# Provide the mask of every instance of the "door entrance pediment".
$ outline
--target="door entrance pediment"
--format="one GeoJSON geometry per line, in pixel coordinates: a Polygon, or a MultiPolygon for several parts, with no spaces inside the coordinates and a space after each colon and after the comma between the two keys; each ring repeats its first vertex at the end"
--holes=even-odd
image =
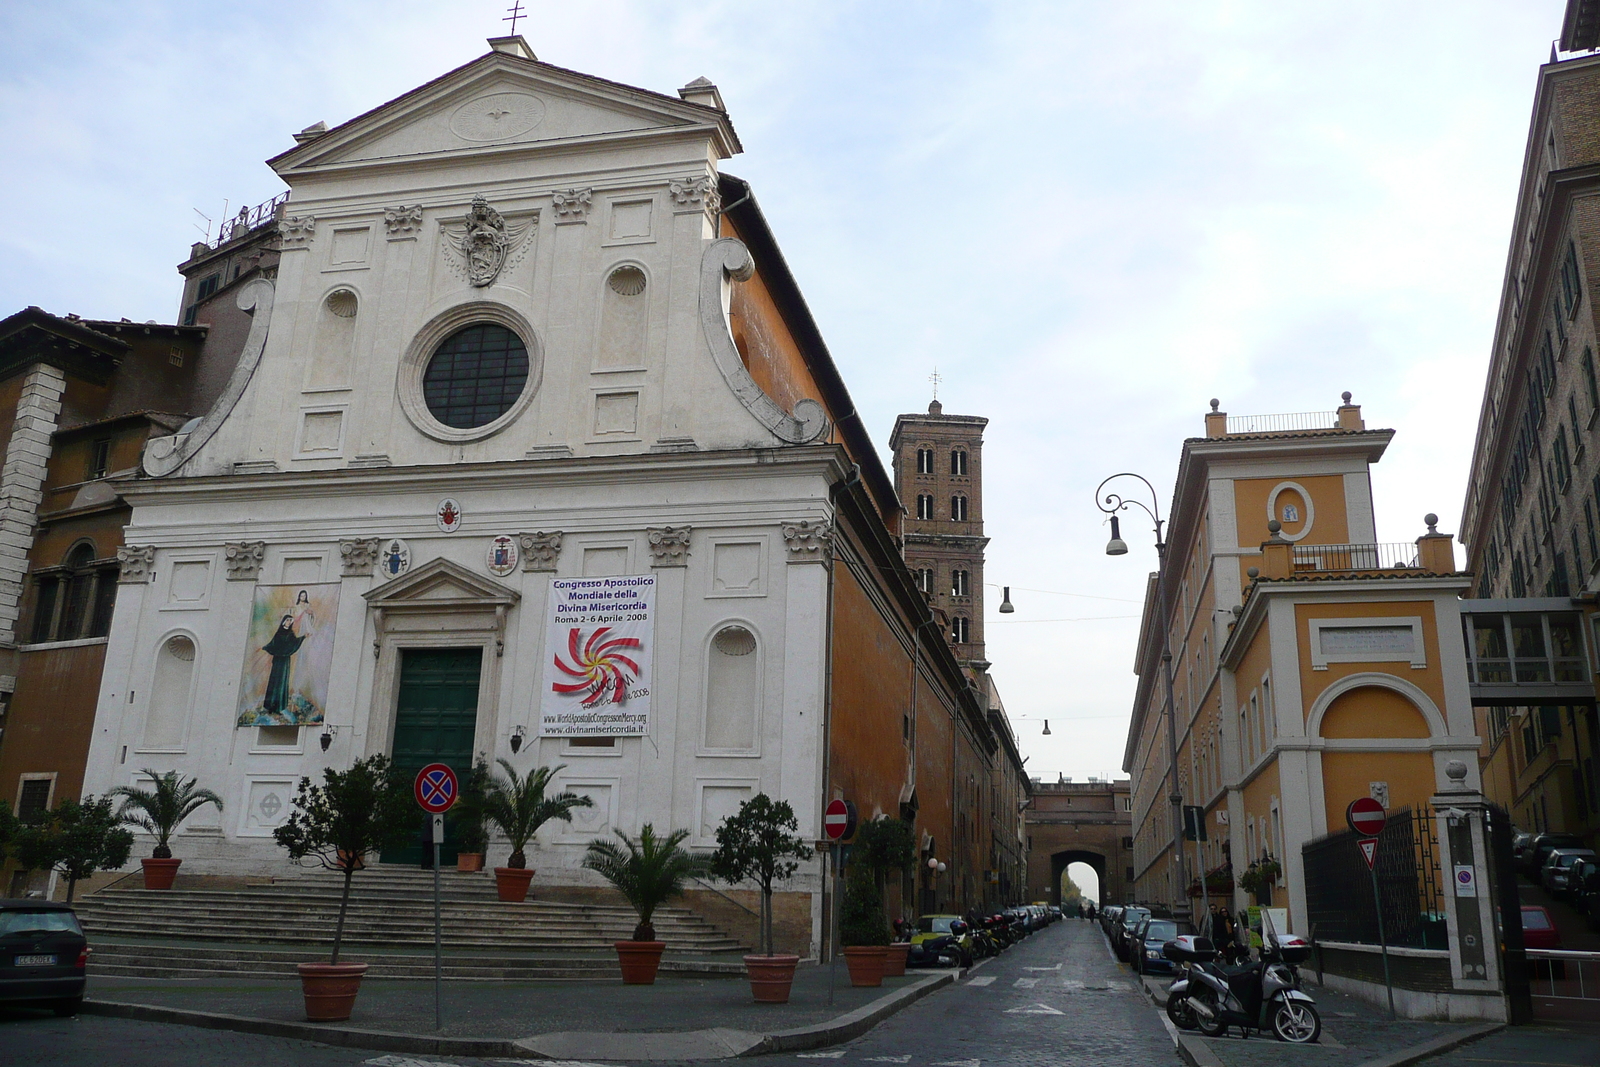
{"type": "Polygon", "coordinates": [[[404,575],[364,594],[374,617],[374,656],[380,656],[386,635],[395,636],[406,630],[423,630],[433,634],[493,634],[497,657],[503,654],[506,615],[520,600],[521,593],[448,560],[436,558],[404,575]]]}
{"type": "Polygon", "coordinates": [[[372,607],[389,610],[424,609],[456,606],[486,608],[514,606],[521,597],[518,591],[479,575],[454,562],[443,559],[435,559],[363,595],[372,607]]]}

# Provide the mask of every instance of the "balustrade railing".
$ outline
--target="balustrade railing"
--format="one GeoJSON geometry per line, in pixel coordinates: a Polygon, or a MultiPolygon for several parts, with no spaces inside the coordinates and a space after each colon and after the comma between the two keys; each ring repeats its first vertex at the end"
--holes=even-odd
{"type": "Polygon", "coordinates": [[[290,191],[286,190],[276,196],[253,207],[242,208],[234,218],[222,221],[219,225],[217,234],[208,240],[209,247],[215,248],[234,239],[241,237],[269,221],[274,217],[281,206],[286,203],[290,191]]]}
{"type": "Polygon", "coordinates": [[[1338,414],[1334,411],[1319,411],[1298,413],[1232,416],[1226,418],[1226,433],[1231,434],[1254,434],[1275,433],[1338,428],[1338,414]]]}
{"type": "Polygon", "coordinates": [[[1419,569],[1417,544],[1413,543],[1374,543],[1368,544],[1293,545],[1293,564],[1295,572],[1343,572],[1406,569],[1419,569]]]}

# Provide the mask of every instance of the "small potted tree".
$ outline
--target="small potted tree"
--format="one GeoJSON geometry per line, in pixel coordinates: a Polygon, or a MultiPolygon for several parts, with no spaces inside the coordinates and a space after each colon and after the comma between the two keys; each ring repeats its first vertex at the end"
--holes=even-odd
{"type": "Polygon", "coordinates": [[[123,799],[116,814],[123,823],[139,827],[156,838],[156,844],[150,857],[141,860],[145,889],[166,891],[172,887],[181,859],[173,858],[169,838],[189,816],[205,805],[213,803],[220,812],[224,803],[213,791],[199,788],[197,778],[181,778],[176,770],[160,774],[146,767],[140,772],[153,781],[153,788],[118,787],[109,795],[123,799]]]}
{"type": "Polygon", "coordinates": [[[456,819],[457,869],[463,872],[477,872],[483,869],[488,840],[484,810],[484,800],[490,772],[487,764],[481,759],[476,762],[463,785],[460,799],[449,813],[456,819]]]}
{"type": "Polygon", "coordinates": [[[115,870],[127,863],[134,836],[121,825],[110,797],[85,796],[82,800],[63,799],[54,809],[26,823],[18,831],[13,848],[18,865],[28,870],[53,870],[67,877],[66,902],[72,902],[77,882],[100,870],[115,870]]]}
{"type": "Polygon", "coordinates": [[[640,919],[631,940],[615,942],[625,984],[653,984],[665,943],[657,940],[651,920],[657,907],[682,893],[687,878],[708,873],[708,860],[679,847],[688,834],[688,830],[673,831],[663,837],[656,834],[651,823],[644,824],[636,840],[620,830],[614,830],[618,841],[599,839],[590,842],[582,866],[600,874],[624,895],[640,919]]]}
{"type": "MultiPolygon", "coordinates": [[[[862,864],[872,875],[880,900],[885,898],[887,886],[887,872],[891,870],[903,871],[914,866],[916,857],[914,832],[911,825],[903,820],[881,817],[862,824],[855,835],[852,859],[862,864]]],[[[896,977],[905,975],[907,957],[911,946],[909,941],[890,941],[885,961],[884,977],[896,977]]]]}
{"type": "Polygon", "coordinates": [[[743,803],[736,814],[725,819],[716,832],[718,846],[709,863],[712,875],[731,884],[748,880],[756,882],[761,892],[761,955],[746,955],[744,959],[755,1002],[787,1004],[799,955],[774,953],[772,902],[774,881],[792,876],[801,861],[809,859],[812,852],[794,832],[799,824],[788,801],[773,802],[762,792],[743,803]]]}
{"type": "Polygon", "coordinates": [[[840,935],[853,987],[876,987],[882,984],[885,960],[891,940],[882,905],[882,898],[874,882],[871,870],[858,863],[849,869],[841,911],[840,935]]]}
{"type": "Polygon", "coordinates": [[[329,963],[298,964],[307,1016],[311,1021],[341,1021],[349,1018],[367,965],[338,962],[354,874],[362,865],[366,854],[405,843],[413,836],[416,811],[410,785],[384,755],[375,755],[354,763],[346,772],[325,768],[323,785],[313,785],[309,778],[301,778],[290,817],[273,831],[275,840],[301,865],[316,866],[342,874],[342,890],[329,963]]]}
{"type": "Polygon", "coordinates": [[[483,788],[483,814],[508,837],[512,851],[505,867],[496,867],[495,871],[499,900],[509,902],[524,902],[533,873],[527,866],[525,847],[543,824],[553,818],[570,822],[573,809],[593,807],[593,801],[586,795],[566,792],[546,798],[545,791],[550,781],[565,765],[536,768],[525,777],[520,777],[511,764],[504,758],[497,760],[505,776],[490,774],[483,788]]]}

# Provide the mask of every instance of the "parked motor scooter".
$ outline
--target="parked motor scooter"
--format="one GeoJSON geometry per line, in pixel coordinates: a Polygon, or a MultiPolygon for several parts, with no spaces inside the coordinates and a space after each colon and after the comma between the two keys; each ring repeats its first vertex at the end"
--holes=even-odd
{"type": "Polygon", "coordinates": [[[1192,981],[1189,970],[1197,964],[1215,960],[1218,954],[1209,938],[1195,935],[1185,935],[1163,944],[1162,955],[1178,967],[1178,973],[1167,990],[1166,1013],[1173,1024],[1184,1031],[1197,1029],[1197,1020],[1188,1002],[1192,981]]]}
{"type": "Polygon", "coordinates": [[[1312,998],[1298,988],[1298,977],[1291,965],[1304,961],[1309,956],[1309,943],[1294,935],[1275,935],[1268,923],[1258,961],[1227,969],[1212,962],[1200,962],[1191,968],[1186,1000],[1201,1033],[1209,1037],[1223,1036],[1233,1026],[1273,1033],[1280,1040],[1292,1043],[1314,1043],[1320,1034],[1321,1020],[1312,998]]]}

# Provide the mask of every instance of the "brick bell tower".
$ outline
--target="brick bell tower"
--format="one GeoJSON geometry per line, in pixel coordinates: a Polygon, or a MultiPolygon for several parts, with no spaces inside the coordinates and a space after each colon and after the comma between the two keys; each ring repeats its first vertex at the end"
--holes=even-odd
{"type": "Polygon", "coordinates": [[[906,511],[902,554],[932,608],[944,620],[945,632],[959,661],[979,673],[987,669],[983,625],[983,562],[988,539],[983,534],[982,485],[982,440],[987,418],[944,414],[940,401],[933,399],[926,414],[902,414],[897,419],[890,439],[896,491],[906,511]]]}

